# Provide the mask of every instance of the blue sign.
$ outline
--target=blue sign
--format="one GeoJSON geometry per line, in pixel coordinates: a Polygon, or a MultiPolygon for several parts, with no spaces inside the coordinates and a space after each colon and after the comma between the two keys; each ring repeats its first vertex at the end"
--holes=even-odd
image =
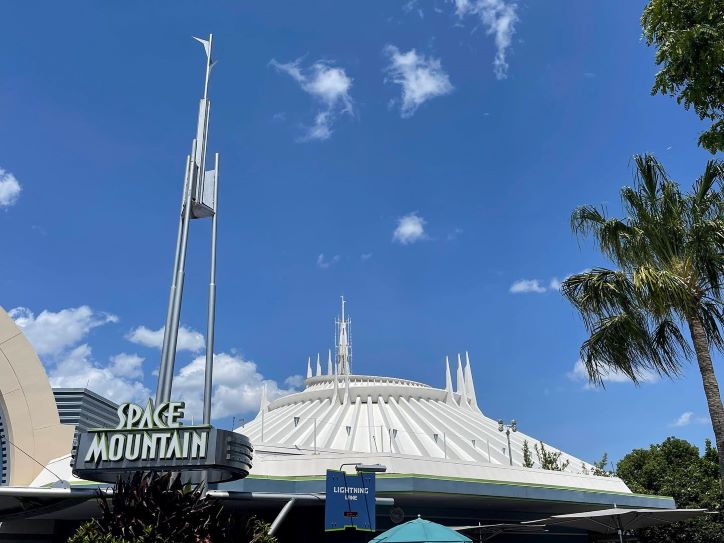
{"type": "Polygon", "coordinates": [[[350,475],[343,471],[327,470],[326,481],[325,531],[345,530],[349,527],[358,530],[375,531],[375,473],[362,473],[358,475],[350,475]]]}

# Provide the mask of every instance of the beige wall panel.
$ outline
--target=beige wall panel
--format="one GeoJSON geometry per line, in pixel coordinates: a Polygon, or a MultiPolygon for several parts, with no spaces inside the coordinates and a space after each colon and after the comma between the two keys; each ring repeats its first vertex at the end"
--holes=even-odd
{"type": "Polygon", "coordinates": [[[21,332],[14,322],[9,316],[5,310],[0,305],[0,344],[17,335],[21,332]]]}
{"type": "Polygon", "coordinates": [[[20,389],[20,384],[14,371],[9,361],[0,348],[0,395],[5,394],[20,389]]]}
{"type": "Polygon", "coordinates": [[[27,452],[32,455],[35,449],[32,421],[24,393],[20,388],[3,396],[4,409],[8,419],[6,422],[10,440],[27,452]]]}
{"type": "Polygon", "coordinates": [[[0,348],[8,360],[20,362],[13,364],[13,368],[26,396],[34,428],[60,424],[56,405],[46,373],[40,361],[25,337],[22,333],[3,343],[0,348]]]}
{"type": "Polygon", "coordinates": [[[35,442],[40,445],[36,451],[35,457],[43,464],[46,465],[52,460],[69,453],[72,447],[72,441],[75,429],[75,426],[58,424],[59,425],[39,429],[34,432],[35,442]]]}
{"type": "Polygon", "coordinates": [[[29,342],[5,311],[0,306],[0,404],[3,408],[8,436],[14,445],[9,445],[10,475],[10,485],[29,485],[49,461],[70,452],[72,444],[73,427],[61,425],[52,391],[45,370],[29,342]]]}

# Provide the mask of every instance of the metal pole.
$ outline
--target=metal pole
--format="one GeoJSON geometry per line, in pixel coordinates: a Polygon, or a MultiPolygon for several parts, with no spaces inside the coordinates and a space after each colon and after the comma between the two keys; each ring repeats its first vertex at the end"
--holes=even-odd
{"type": "MultiPolygon", "coordinates": [[[[189,227],[191,219],[191,201],[193,181],[198,174],[196,170],[196,166],[193,162],[191,165],[191,181],[187,195],[184,210],[182,235],[180,249],[179,267],[177,273],[176,289],[174,295],[174,299],[173,312],[171,318],[170,335],[169,339],[167,356],[165,362],[165,370],[162,402],[170,401],[173,374],[178,334],[181,304],[181,300],[183,292],[185,269],[185,263],[187,254],[188,236],[189,227]]],[[[194,140],[194,149],[198,143],[194,140]]]]}
{"type": "Polygon", "coordinates": [[[512,454],[510,438],[510,431],[509,427],[506,431],[507,440],[508,446],[508,450],[510,462],[511,467],[513,465],[512,454]]]}
{"type": "Polygon", "coordinates": [[[184,207],[189,187],[189,177],[191,157],[187,155],[184,180],[184,186],[179,216],[179,223],[173,272],[166,319],[164,330],[164,334],[156,395],[156,404],[160,404],[165,393],[163,389],[165,383],[164,379],[166,362],[165,362],[168,352],[168,344],[170,337],[170,330],[169,328],[173,312],[173,306],[175,298],[176,284],[181,247],[181,243],[183,227],[184,207]]]}
{"type": "Polygon", "coordinates": [[[216,285],[215,281],[216,271],[217,224],[218,204],[219,160],[219,154],[215,153],[214,180],[214,212],[212,217],[211,236],[211,254],[207,329],[206,360],[204,390],[203,419],[203,424],[211,424],[211,418],[212,381],[215,320],[216,294],[216,285]]]}
{"type": "Polygon", "coordinates": [[[277,516],[272,523],[268,531],[268,535],[273,536],[282,522],[286,517],[291,509],[295,505],[296,498],[292,498],[285,504],[277,516]]]}
{"type": "Polygon", "coordinates": [[[212,46],[213,34],[210,33],[208,43],[209,44],[207,56],[207,67],[205,79],[204,90],[204,99],[206,99],[208,95],[208,89],[210,76],[210,72],[212,67],[212,63],[211,56],[212,46]]]}

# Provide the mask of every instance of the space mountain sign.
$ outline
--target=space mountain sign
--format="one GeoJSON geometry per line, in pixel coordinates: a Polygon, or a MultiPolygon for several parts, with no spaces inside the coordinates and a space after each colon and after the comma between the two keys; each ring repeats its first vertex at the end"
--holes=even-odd
{"type": "Polygon", "coordinates": [[[76,477],[103,482],[114,482],[120,477],[132,474],[137,471],[179,472],[206,472],[207,482],[222,482],[246,477],[250,469],[253,449],[248,439],[241,434],[215,428],[210,425],[183,425],[181,421],[184,415],[185,404],[181,402],[165,402],[155,405],[150,398],[144,407],[131,403],[121,404],[117,410],[119,421],[115,428],[93,428],[77,434],[77,444],[73,457],[73,472],[76,477]]]}

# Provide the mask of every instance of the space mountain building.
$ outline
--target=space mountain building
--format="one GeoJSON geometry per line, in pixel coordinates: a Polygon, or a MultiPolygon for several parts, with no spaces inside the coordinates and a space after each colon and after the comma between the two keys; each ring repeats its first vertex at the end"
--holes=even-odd
{"type": "MultiPolygon", "coordinates": [[[[263,392],[259,410],[254,420],[236,429],[249,437],[255,448],[254,465],[247,478],[220,486],[230,496],[235,493],[276,493],[281,497],[317,495],[325,491],[325,470],[335,470],[346,464],[384,465],[388,471],[377,475],[377,495],[394,499],[395,515],[378,506],[378,528],[390,527],[403,511],[405,519],[418,516],[452,525],[528,520],[551,514],[614,507],[673,507],[672,498],[633,494],[619,477],[592,476],[593,466],[546,443],[546,451],[560,454],[561,471],[542,470],[533,448],[543,442],[486,416],[483,398],[477,396],[469,354],[457,355],[453,365],[445,359],[443,388],[393,376],[375,376],[353,373],[349,318],[345,314],[344,301],[340,318],[336,322],[335,350],[324,359],[308,360],[304,390],[269,401],[263,392]],[[524,446],[532,452],[533,467],[524,467],[524,446]]],[[[296,522],[310,522],[319,511],[299,507],[304,501],[295,500],[296,522]]]]}

